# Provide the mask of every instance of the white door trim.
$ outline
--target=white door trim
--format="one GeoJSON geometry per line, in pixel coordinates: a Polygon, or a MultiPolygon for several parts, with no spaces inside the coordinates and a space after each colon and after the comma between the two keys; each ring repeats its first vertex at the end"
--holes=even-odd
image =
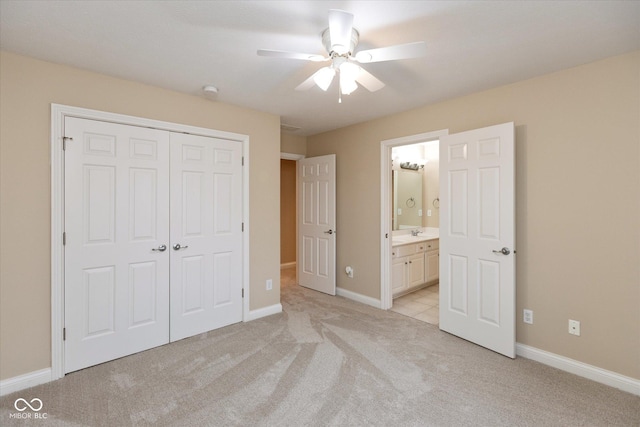
{"type": "Polygon", "coordinates": [[[391,204],[390,198],[391,182],[391,151],[392,147],[412,144],[438,139],[449,134],[448,129],[434,131],[381,141],[381,161],[380,165],[381,169],[381,201],[380,210],[381,220],[380,225],[381,229],[380,242],[380,308],[386,310],[392,308],[392,292],[390,267],[391,259],[391,238],[392,233],[390,211],[389,207],[391,204]]]}
{"type": "Polygon", "coordinates": [[[242,142],[243,146],[244,167],[243,172],[243,207],[242,212],[244,225],[243,242],[243,287],[245,291],[243,306],[243,321],[248,321],[250,303],[249,250],[249,136],[239,134],[125,115],[57,104],[51,104],[51,221],[51,364],[51,381],[64,377],[64,345],[63,338],[64,316],[64,252],[62,236],[64,229],[64,171],[63,134],[65,117],[75,117],[129,125],[147,127],[174,132],[181,132],[242,142]]]}
{"type": "Polygon", "coordinates": [[[305,158],[305,155],[300,154],[296,154],[292,153],[281,152],[281,154],[280,158],[286,160],[291,160],[296,161],[301,160],[305,158]]]}

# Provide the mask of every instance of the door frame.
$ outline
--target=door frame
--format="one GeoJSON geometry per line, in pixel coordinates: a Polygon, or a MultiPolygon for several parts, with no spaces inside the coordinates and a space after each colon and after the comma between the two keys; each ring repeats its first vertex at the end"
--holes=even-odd
{"type": "Polygon", "coordinates": [[[439,139],[449,134],[449,129],[445,129],[381,141],[381,153],[380,157],[381,161],[380,165],[381,169],[381,199],[380,214],[381,220],[380,225],[381,229],[380,240],[380,308],[386,310],[391,308],[393,301],[391,281],[391,240],[392,233],[390,209],[391,203],[390,195],[391,191],[391,151],[393,147],[407,145],[439,139]]]}
{"type": "Polygon", "coordinates": [[[63,237],[65,216],[64,207],[64,164],[63,141],[64,122],[66,117],[72,117],[128,125],[146,127],[173,132],[186,133],[235,141],[242,143],[244,165],[242,174],[243,186],[242,216],[244,225],[242,259],[243,257],[243,288],[245,293],[243,304],[243,321],[250,321],[249,240],[250,233],[249,214],[249,136],[240,134],[126,115],[51,103],[50,149],[51,193],[51,381],[64,377],[64,339],[63,335],[64,321],[64,254],[63,237]]]}

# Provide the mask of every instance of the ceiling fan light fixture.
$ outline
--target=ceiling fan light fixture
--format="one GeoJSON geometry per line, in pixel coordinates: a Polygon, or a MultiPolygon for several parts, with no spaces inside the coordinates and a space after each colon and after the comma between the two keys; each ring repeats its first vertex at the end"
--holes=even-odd
{"type": "Polygon", "coordinates": [[[356,53],[355,58],[358,62],[363,63],[367,63],[371,61],[372,59],[372,55],[369,53],[365,51],[361,51],[361,52],[356,53]]]}
{"type": "Polygon", "coordinates": [[[358,86],[355,80],[350,79],[347,77],[341,74],[340,77],[340,89],[342,94],[348,95],[350,94],[358,88],[358,86]]]}
{"type": "Polygon", "coordinates": [[[260,56],[295,59],[316,62],[330,61],[330,65],[315,72],[294,89],[298,91],[307,90],[316,85],[324,91],[328,90],[336,74],[339,73],[339,103],[342,94],[349,95],[361,85],[370,92],[375,92],[385,87],[384,83],[358,64],[417,58],[426,56],[426,43],[422,41],[356,51],[359,41],[359,32],[353,27],[354,17],[351,13],[337,9],[329,9],[329,26],[321,34],[322,43],[328,55],[324,56],[314,54],[265,49],[260,49],[256,52],[260,56]]]}
{"type": "Polygon", "coordinates": [[[357,80],[361,70],[361,67],[351,62],[345,61],[339,67],[341,75],[348,79],[353,81],[357,80]]]}
{"type": "Polygon", "coordinates": [[[355,64],[347,61],[343,61],[339,66],[340,74],[340,88],[342,93],[346,95],[350,94],[358,88],[356,81],[360,72],[361,68],[355,64]]]}
{"type": "Polygon", "coordinates": [[[327,91],[335,75],[335,70],[330,67],[324,67],[317,72],[314,76],[314,81],[318,87],[324,91],[327,91]]]}

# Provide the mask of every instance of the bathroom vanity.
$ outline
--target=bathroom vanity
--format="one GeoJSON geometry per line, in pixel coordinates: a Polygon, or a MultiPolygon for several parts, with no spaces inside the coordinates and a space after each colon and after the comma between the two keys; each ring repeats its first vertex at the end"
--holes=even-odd
{"type": "Polygon", "coordinates": [[[392,256],[391,277],[393,298],[437,282],[439,278],[439,242],[438,233],[431,232],[423,235],[414,236],[405,234],[401,235],[394,235],[392,239],[392,256]]]}

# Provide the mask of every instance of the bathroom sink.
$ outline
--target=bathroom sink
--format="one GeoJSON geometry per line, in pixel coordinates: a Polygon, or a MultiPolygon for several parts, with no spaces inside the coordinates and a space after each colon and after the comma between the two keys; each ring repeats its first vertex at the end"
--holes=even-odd
{"type": "Polygon", "coordinates": [[[409,234],[404,235],[397,235],[392,237],[392,245],[399,245],[419,242],[433,239],[437,239],[439,237],[437,233],[421,233],[417,236],[413,236],[409,234]]]}
{"type": "Polygon", "coordinates": [[[394,244],[409,243],[418,241],[421,237],[421,236],[402,235],[398,236],[393,236],[392,241],[394,244]]]}

